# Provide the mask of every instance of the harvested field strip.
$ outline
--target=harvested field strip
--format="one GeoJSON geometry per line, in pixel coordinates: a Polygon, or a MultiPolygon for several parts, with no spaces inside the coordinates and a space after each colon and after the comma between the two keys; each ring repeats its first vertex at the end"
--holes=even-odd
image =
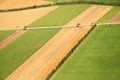
{"type": "MultiPolygon", "coordinates": [[[[61,29],[45,29],[43,30],[31,30],[22,35],[22,36],[14,41],[10,44],[0,50],[0,79],[2,80],[4,79],[11,73],[16,69],[25,61],[35,52],[49,40],[61,29]]],[[[72,5],[70,6],[62,6],[58,8],[54,11],[43,17],[37,21],[31,24],[31,26],[36,25],[34,26],[40,25],[42,26],[47,24],[48,25],[52,25],[56,24],[59,25],[63,25],[70,20],[76,16],[84,10],[90,6],[91,5],[72,5]],[[65,14],[61,14],[61,12],[63,13],[65,14]]]]}
{"type": "Polygon", "coordinates": [[[0,42],[6,38],[10,35],[16,31],[11,30],[7,31],[9,30],[3,31],[0,30],[0,42]]]}
{"type": "MultiPolygon", "coordinates": [[[[88,28],[70,28],[68,29],[64,28],[60,31],[49,41],[42,47],[32,56],[23,64],[12,74],[8,77],[7,76],[7,80],[36,80],[41,79],[39,80],[44,80],[47,76],[56,66],[61,60],[70,50],[77,42],[80,39],[88,32],[91,27],[86,27],[88,28]],[[32,60],[32,64],[31,62],[32,60]],[[33,68],[34,66],[34,70],[33,68]],[[28,75],[25,75],[26,74],[28,75]]],[[[67,24],[65,25],[75,24],[79,22],[79,21],[84,23],[87,22],[95,22],[101,17],[107,13],[112,7],[110,6],[100,6],[94,5],[89,8],[84,11],[86,12],[84,12],[79,15],[74,19],[72,20],[67,24]],[[88,17],[88,19],[85,19],[85,17],[88,17]],[[94,11],[96,12],[92,13],[94,9],[94,11]],[[84,17],[82,16],[85,15],[84,17]],[[102,9],[102,13],[101,11],[102,9]]]]}
{"type": "Polygon", "coordinates": [[[110,10],[107,14],[102,17],[97,23],[102,23],[107,22],[119,12],[120,12],[120,7],[114,7],[114,8],[110,10]]]}
{"type": "Polygon", "coordinates": [[[1,29],[4,28],[2,29],[7,28],[5,29],[9,28],[8,29],[12,27],[13,28],[17,28],[22,27],[28,25],[34,21],[35,21],[47,14],[52,11],[56,9],[57,8],[59,7],[57,6],[51,6],[53,7],[49,7],[43,8],[35,9],[23,11],[10,12],[6,13],[0,13],[0,27],[1,29]]]}
{"type": "Polygon", "coordinates": [[[96,28],[96,29],[84,42],[74,53],[68,60],[66,64],[64,64],[64,65],[58,73],[54,78],[53,80],[64,80],[68,79],[73,80],[119,80],[120,78],[119,74],[120,74],[120,55],[119,56],[120,50],[119,51],[120,45],[120,36],[119,32],[120,28],[120,25],[106,25],[96,28]]]}

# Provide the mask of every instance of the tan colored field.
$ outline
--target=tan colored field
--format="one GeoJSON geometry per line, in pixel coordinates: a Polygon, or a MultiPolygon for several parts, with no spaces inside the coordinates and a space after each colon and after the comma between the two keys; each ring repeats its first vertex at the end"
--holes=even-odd
{"type": "MultiPolygon", "coordinates": [[[[64,28],[60,31],[49,41],[41,48],[32,56],[24,63],[15,71],[9,76],[5,79],[8,80],[45,80],[45,79],[50,72],[54,69],[59,62],[69,51],[77,42],[80,39],[84,36],[91,27],[89,25],[88,27],[78,28],[64,28]]],[[[79,22],[84,23],[88,23],[95,22],[99,19],[105,14],[113,7],[109,6],[100,6],[94,5],[92,6],[86,10],[81,14],[72,20],[67,24],[65,25],[70,25],[75,24],[79,22]]]]}
{"type": "Polygon", "coordinates": [[[23,7],[36,5],[47,4],[52,3],[47,1],[47,0],[0,0],[0,9],[5,9],[16,8],[23,7]]]}
{"type": "Polygon", "coordinates": [[[16,26],[21,27],[28,25],[34,21],[39,19],[41,17],[52,11],[57,8],[57,6],[53,6],[53,7],[40,8],[36,9],[21,11],[9,12],[4,13],[0,13],[0,28],[15,28],[16,26]]]}
{"type": "MultiPolygon", "coordinates": [[[[31,10],[21,11],[15,12],[1,13],[0,14],[0,29],[5,28],[16,28],[16,26],[21,27],[25,26],[42,17],[52,11],[58,7],[56,6],[52,7],[42,8],[31,10]]],[[[17,31],[4,40],[0,42],[0,48],[2,48],[7,45],[20,36],[26,32],[27,31],[20,30],[22,31],[17,31]]]]}

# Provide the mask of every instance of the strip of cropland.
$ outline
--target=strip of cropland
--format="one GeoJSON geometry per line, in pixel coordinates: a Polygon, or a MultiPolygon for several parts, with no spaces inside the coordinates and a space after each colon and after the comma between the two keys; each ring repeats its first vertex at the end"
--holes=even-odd
{"type": "Polygon", "coordinates": [[[8,31],[0,31],[0,42],[6,38],[13,33],[15,32],[11,30],[6,30],[8,31]]]}
{"type": "MultiPolygon", "coordinates": [[[[79,39],[83,37],[91,27],[79,28],[73,27],[75,28],[69,28],[69,29],[64,28],[60,31],[49,41],[42,47],[32,56],[23,64],[14,72],[8,77],[7,76],[7,80],[36,80],[41,79],[39,80],[44,80],[47,76],[56,66],[61,60],[70,50],[76,43],[79,39]],[[32,60],[32,64],[31,62],[32,60]],[[33,68],[34,66],[34,70],[33,68]]],[[[75,24],[79,22],[85,23],[90,22],[95,22],[108,12],[108,11],[112,9],[112,7],[110,6],[103,6],[93,5],[87,9],[79,15],[66,24],[66,25],[70,25],[75,24]],[[102,13],[101,11],[102,9],[102,13]]]]}
{"type": "Polygon", "coordinates": [[[119,61],[120,55],[120,49],[119,51],[120,45],[120,36],[119,32],[120,28],[120,25],[108,25],[104,26],[101,26],[96,29],[84,42],[81,46],[79,46],[77,50],[73,53],[75,54],[71,56],[67,62],[61,69],[58,73],[54,78],[53,80],[74,80],[72,79],[77,80],[119,80],[120,78],[119,73],[120,75],[120,59],[119,61]]]}
{"type": "MultiPolygon", "coordinates": [[[[25,61],[33,54],[51,38],[61,29],[43,29],[41,30],[31,30],[27,32],[20,37],[18,38],[10,44],[5,47],[1,49],[0,50],[0,80],[3,80],[4,79],[15,70],[25,61]]],[[[58,8],[52,12],[38,20],[38,21],[35,22],[28,26],[39,26],[52,25],[56,24],[57,25],[63,25],[68,22],[68,21],[72,19],[84,10],[90,6],[91,5],[73,5],[69,6],[62,6],[58,8]]]]}
{"type": "MultiPolygon", "coordinates": [[[[95,29],[85,40],[70,57],[67,61],[56,74],[53,79],[54,80],[89,80],[119,80],[120,78],[119,76],[120,72],[120,68],[119,70],[120,64],[120,59],[119,61],[120,55],[119,57],[120,49],[119,51],[120,45],[120,40],[119,42],[120,36],[119,32],[120,28],[119,25],[108,25],[104,26],[100,26],[95,29]]],[[[98,21],[98,23],[105,22],[109,21],[113,16],[113,15],[117,14],[118,11],[119,13],[119,9],[120,7],[115,7],[110,11],[98,21]]]]}

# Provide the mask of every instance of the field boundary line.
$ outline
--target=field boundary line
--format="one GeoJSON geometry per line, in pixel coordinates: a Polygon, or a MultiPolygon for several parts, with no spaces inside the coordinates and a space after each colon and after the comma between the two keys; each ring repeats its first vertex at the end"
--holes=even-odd
{"type": "Polygon", "coordinates": [[[82,24],[78,26],[77,25],[73,25],[61,26],[44,26],[46,27],[38,26],[30,26],[18,27],[14,28],[16,27],[10,28],[4,28],[0,29],[0,30],[4,31],[2,30],[29,30],[42,29],[50,29],[54,28],[52,29],[57,28],[71,28],[80,27],[93,26],[95,24],[98,26],[105,25],[111,25],[109,24],[113,25],[116,24],[120,24],[120,22],[115,22],[113,23],[97,23],[99,24],[96,23],[86,24],[82,24]]]}

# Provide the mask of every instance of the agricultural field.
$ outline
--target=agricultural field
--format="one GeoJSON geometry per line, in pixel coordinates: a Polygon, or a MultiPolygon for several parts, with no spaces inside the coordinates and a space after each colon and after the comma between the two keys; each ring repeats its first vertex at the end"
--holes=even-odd
{"type": "MultiPolygon", "coordinates": [[[[93,1],[100,2],[111,3],[111,2],[116,3],[120,3],[120,0],[80,0],[83,1],[93,1]]],[[[67,1],[80,1],[78,0],[56,0],[60,2],[67,1]]]]}
{"type": "MultiPolygon", "coordinates": [[[[0,50],[0,63],[1,67],[0,68],[0,72],[3,72],[1,73],[0,74],[0,79],[2,80],[6,77],[17,68],[26,60],[33,54],[41,47],[61,29],[44,29],[42,30],[31,30],[27,32],[7,46],[1,49],[0,50]],[[16,48],[16,50],[13,49],[16,48]],[[16,54],[17,52],[17,56],[16,54]],[[34,36],[31,36],[32,35],[34,36]],[[4,64],[5,63],[7,64],[4,64]]],[[[38,20],[29,25],[30,26],[36,26],[40,25],[38,26],[54,25],[56,22],[56,25],[63,25],[76,16],[84,10],[90,6],[91,5],[73,5],[69,6],[62,6],[58,8],[52,12],[38,20]],[[62,11],[65,14],[61,14],[62,11]],[[48,21],[49,18],[49,23],[48,21]],[[57,20],[56,18],[57,16],[57,20]],[[68,16],[65,16],[66,15],[68,16]],[[59,22],[61,23],[58,23],[59,22]]]]}
{"type": "MultiPolygon", "coordinates": [[[[118,13],[120,13],[120,7],[118,6],[93,5],[91,4],[74,4],[69,5],[60,5],[42,8],[33,9],[29,10],[0,13],[0,41],[5,41],[7,45],[0,47],[0,80],[45,80],[49,73],[56,68],[59,63],[73,48],[79,40],[83,38],[86,33],[90,30],[92,26],[81,27],[77,27],[78,23],[82,24],[103,23],[111,23],[113,18],[119,21],[118,19],[114,18],[117,15],[119,18],[120,16],[118,13]],[[15,30],[8,30],[2,31],[2,28],[14,28],[16,25],[16,30],[18,26],[27,29],[25,30],[17,30],[15,33],[15,30]],[[43,27],[66,26],[70,26],[75,24],[76,26],[69,28],[55,28],[37,29],[43,27]],[[13,38],[9,36],[13,35],[18,37],[13,38]],[[35,28],[31,30],[27,28],[35,28]],[[7,37],[10,37],[7,42],[7,37]],[[12,40],[9,42],[10,38],[12,40]]],[[[120,40],[119,42],[120,37],[119,32],[120,28],[120,24],[116,24],[112,25],[108,24],[110,25],[105,25],[97,26],[93,31],[77,48],[67,60],[53,76],[51,80],[119,80],[120,68],[119,70],[120,64],[119,58],[120,49],[119,51],[120,45],[120,40]]],[[[45,4],[56,2],[71,1],[71,0],[34,0],[29,1],[23,0],[16,2],[15,0],[4,1],[0,2],[0,9],[16,8],[34,5],[45,4]],[[10,5],[13,4],[15,5],[10,5]]],[[[105,0],[91,0],[94,1],[109,3],[113,2],[116,3],[120,3],[119,0],[110,1],[110,0],[103,1],[105,0]]],[[[0,46],[2,46],[1,44],[0,42],[0,46]]]]}
{"type": "Polygon", "coordinates": [[[120,27],[119,28],[120,25],[108,25],[104,26],[100,26],[95,29],[91,34],[78,48],[68,60],[67,62],[61,69],[57,74],[53,80],[64,80],[68,79],[73,80],[73,79],[78,80],[119,80],[120,78],[119,73],[120,75],[120,68],[119,70],[120,64],[120,59],[119,61],[120,55],[119,57],[120,49],[119,51],[120,45],[120,40],[119,42],[120,37],[119,33],[120,27]]]}
{"type": "Polygon", "coordinates": [[[111,10],[99,20],[98,19],[97,23],[101,23],[110,22],[108,21],[118,13],[120,12],[120,7],[117,6],[115,7],[111,10]]]}
{"type": "MultiPolygon", "coordinates": [[[[55,75],[53,79],[51,80],[67,80],[65,79],[74,80],[72,79],[79,80],[118,80],[120,79],[119,75],[120,73],[120,71],[119,66],[120,68],[119,60],[120,56],[119,58],[120,49],[119,51],[120,45],[119,47],[120,40],[119,42],[120,34],[119,36],[120,25],[104,25],[96,28],[83,42],[70,57],[57,73],[55,75]]],[[[120,8],[119,10],[120,7],[114,7],[114,8],[101,18],[98,22],[99,23],[109,22],[110,19],[119,12],[120,8]]]]}
{"type": "Polygon", "coordinates": [[[0,41],[4,40],[6,38],[10,35],[16,31],[10,30],[7,31],[0,31],[0,41]]]}

